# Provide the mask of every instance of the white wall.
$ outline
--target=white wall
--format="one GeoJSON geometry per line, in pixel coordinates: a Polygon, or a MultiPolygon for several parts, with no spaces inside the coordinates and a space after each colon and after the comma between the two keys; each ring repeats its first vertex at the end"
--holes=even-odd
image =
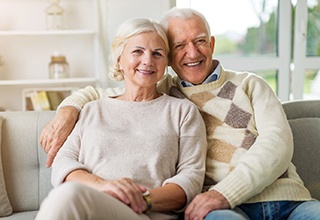
{"type": "Polygon", "coordinates": [[[107,7],[106,14],[107,26],[107,30],[109,33],[109,39],[112,39],[118,26],[124,21],[130,18],[135,17],[148,17],[155,20],[155,21],[159,21],[163,13],[169,9],[172,5],[172,0],[114,0],[107,0],[106,7],[107,7]]]}

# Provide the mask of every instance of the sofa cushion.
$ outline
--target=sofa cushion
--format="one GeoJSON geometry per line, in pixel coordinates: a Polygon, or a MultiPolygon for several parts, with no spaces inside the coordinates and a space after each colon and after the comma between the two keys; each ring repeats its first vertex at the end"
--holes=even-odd
{"type": "Polygon", "coordinates": [[[4,123],[2,129],[2,154],[3,172],[5,180],[8,197],[12,206],[13,212],[21,212],[34,210],[38,210],[39,206],[52,187],[50,180],[51,173],[51,169],[46,168],[45,164],[46,160],[46,154],[39,143],[39,137],[43,128],[53,117],[55,112],[42,111],[44,112],[29,111],[25,112],[14,111],[10,112],[0,112],[0,114],[4,119],[4,123]]]}
{"type": "Polygon", "coordinates": [[[320,171],[319,166],[320,144],[320,137],[319,133],[320,127],[320,118],[301,118],[297,119],[290,119],[289,122],[293,133],[294,139],[294,147],[293,164],[297,167],[297,171],[300,176],[304,182],[305,185],[309,190],[314,198],[320,199],[320,171]]]}
{"type": "Polygon", "coordinates": [[[7,192],[6,190],[4,178],[2,165],[1,146],[2,141],[1,137],[2,133],[2,122],[3,120],[1,116],[0,117],[0,217],[8,215],[12,213],[12,208],[8,198],[7,192]]]}

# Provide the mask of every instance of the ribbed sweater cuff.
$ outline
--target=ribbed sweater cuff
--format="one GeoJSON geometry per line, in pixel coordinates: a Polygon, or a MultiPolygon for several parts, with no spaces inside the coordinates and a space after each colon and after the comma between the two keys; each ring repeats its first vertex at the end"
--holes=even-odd
{"type": "Polygon", "coordinates": [[[247,200],[250,196],[250,191],[252,194],[252,191],[247,183],[239,181],[240,179],[244,179],[236,175],[229,175],[227,176],[221,181],[217,184],[210,188],[209,190],[215,190],[222,194],[228,201],[231,207],[232,208],[233,208],[247,200]]]}

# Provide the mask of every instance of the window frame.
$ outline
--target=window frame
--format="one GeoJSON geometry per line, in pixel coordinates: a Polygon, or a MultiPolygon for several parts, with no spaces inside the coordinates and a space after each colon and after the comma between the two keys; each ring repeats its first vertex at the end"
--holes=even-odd
{"type": "Polygon", "coordinates": [[[292,72],[292,93],[293,99],[304,99],[304,84],[306,75],[305,74],[307,69],[320,69],[320,56],[312,57],[308,57],[306,53],[307,37],[308,12],[307,0],[297,0],[295,19],[294,43],[293,60],[294,68],[292,72]]]}

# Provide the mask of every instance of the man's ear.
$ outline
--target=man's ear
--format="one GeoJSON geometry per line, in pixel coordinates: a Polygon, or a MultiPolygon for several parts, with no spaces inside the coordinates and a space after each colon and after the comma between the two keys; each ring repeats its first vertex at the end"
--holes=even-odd
{"type": "Polygon", "coordinates": [[[211,36],[210,47],[212,51],[212,55],[214,53],[215,43],[215,37],[213,36],[211,36]]]}

